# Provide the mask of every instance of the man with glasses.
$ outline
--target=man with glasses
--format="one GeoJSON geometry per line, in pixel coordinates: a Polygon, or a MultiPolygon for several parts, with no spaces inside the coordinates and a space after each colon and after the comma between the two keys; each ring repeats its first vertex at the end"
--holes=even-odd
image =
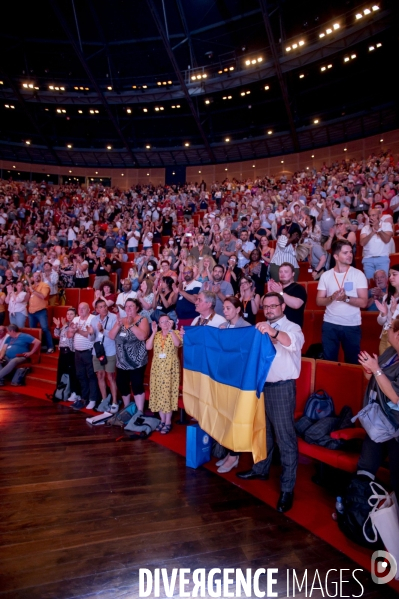
{"type": "Polygon", "coordinates": [[[261,333],[269,336],[276,350],[276,354],[271,366],[263,389],[265,402],[267,458],[255,464],[250,470],[238,473],[238,477],[246,480],[259,479],[268,480],[275,444],[277,443],[280,451],[282,468],[281,481],[281,492],[276,508],[280,512],[287,512],[292,506],[298,459],[297,439],[294,424],[294,413],[296,402],[296,381],[299,377],[301,368],[301,350],[304,343],[304,336],[300,327],[287,319],[284,313],[285,306],[283,298],[279,293],[272,292],[266,294],[263,298],[262,305],[267,322],[258,323],[256,327],[261,333]]]}

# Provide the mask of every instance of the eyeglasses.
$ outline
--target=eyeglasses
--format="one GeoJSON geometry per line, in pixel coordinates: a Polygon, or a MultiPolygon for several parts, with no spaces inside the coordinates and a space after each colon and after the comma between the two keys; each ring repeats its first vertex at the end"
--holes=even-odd
{"type": "Polygon", "coordinates": [[[193,271],[183,271],[183,275],[190,275],[192,272],[193,271]]]}
{"type": "Polygon", "coordinates": [[[280,306],[280,304],[274,304],[270,305],[263,305],[263,309],[266,311],[267,310],[273,310],[280,306]]]}

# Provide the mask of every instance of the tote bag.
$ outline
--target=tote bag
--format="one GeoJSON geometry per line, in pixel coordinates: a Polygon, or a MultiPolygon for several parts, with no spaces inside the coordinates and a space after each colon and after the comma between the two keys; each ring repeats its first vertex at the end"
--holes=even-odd
{"type": "MultiPolygon", "coordinates": [[[[374,530],[377,530],[382,540],[387,551],[392,555],[395,560],[397,565],[399,564],[399,514],[398,505],[395,493],[388,494],[381,486],[376,483],[370,483],[375,492],[369,499],[369,504],[373,506],[370,514],[370,518],[374,530]],[[383,491],[383,495],[373,488],[377,487],[383,491]]],[[[395,579],[399,581],[399,568],[397,568],[395,579]]]]}
{"type": "Polygon", "coordinates": [[[186,446],[186,466],[193,468],[197,468],[211,459],[212,440],[208,434],[200,428],[198,424],[187,427],[186,446]]]}

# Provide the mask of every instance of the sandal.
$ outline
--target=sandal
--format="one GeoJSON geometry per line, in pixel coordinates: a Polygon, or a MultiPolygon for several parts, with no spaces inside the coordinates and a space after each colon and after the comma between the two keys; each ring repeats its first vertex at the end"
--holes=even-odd
{"type": "Polygon", "coordinates": [[[161,432],[165,426],[165,424],[166,423],[162,422],[155,428],[155,431],[161,432]]]}
{"type": "Polygon", "coordinates": [[[161,434],[168,434],[172,429],[172,425],[170,424],[166,425],[166,423],[161,431],[161,434]]]}

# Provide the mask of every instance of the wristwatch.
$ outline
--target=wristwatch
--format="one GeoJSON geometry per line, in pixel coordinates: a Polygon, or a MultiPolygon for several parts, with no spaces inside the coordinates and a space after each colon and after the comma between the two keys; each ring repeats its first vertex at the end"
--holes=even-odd
{"type": "Polygon", "coordinates": [[[278,293],[283,297],[284,293],[282,290],[281,292],[278,293]]]}
{"type": "Polygon", "coordinates": [[[380,371],[379,369],[375,371],[374,375],[375,377],[380,376],[383,374],[381,370],[380,371]]]}
{"type": "Polygon", "coordinates": [[[350,302],[350,298],[348,297],[346,297],[345,302],[348,303],[350,302]]]}

